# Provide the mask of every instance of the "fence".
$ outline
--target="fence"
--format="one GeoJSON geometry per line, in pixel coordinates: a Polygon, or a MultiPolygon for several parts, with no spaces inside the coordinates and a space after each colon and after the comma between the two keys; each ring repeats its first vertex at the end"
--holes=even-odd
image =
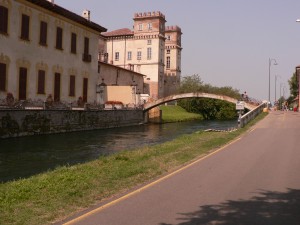
{"type": "Polygon", "coordinates": [[[56,110],[77,110],[84,111],[88,110],[88,111],[111,110],[116,110],[120,109],[125,110],[131,110],[142,109],[141,105],[130,104],[126,105],[120,104],[105,104],[87,103],[75,101],[71,102],[57,101],[52,101],[34,100],[29,99],[27,100],[23,100],[15,101],[17,100],[10,101],[10,102],[5,99],[0,99],[0,110],[56,110]]]}

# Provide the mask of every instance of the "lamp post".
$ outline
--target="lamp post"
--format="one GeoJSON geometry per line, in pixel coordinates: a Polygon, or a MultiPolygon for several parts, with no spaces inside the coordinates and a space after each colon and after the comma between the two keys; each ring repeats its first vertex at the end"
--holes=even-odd
{"type": "Polygon", "coordinates": [[[271,71],[271,67],[272,61],[274,61],[273,65],[278,65],[277,61],[276,60],[276,59],[269,58],[269,82],[268,97],[268,106],[269,108],[270,100],[270,81],[271,71]]]}
{"type": "Polygon", "coordinates": [[[280,99],[282,96],[282,92],[281,91],[284,84],[285,83],[280,83],[280,99]]]}
{"type": "Polygon", "coordinates": [[[276,97],[277,87],[277,78],[280,77],[279,75],[275,75],[275,103],[277,99],[276,97]]]}

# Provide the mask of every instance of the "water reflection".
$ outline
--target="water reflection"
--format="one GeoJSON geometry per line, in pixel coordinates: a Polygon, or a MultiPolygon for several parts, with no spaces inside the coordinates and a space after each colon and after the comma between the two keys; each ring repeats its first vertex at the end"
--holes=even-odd
{"type": "Polygon", "coordinates": [[[137,147],[162,143],[173,139],[183,134],[187,134],[192,133],[198,130],[202,130],[210,128],[219,129],[225,129],[236,126],[236,121],[192,121],[194,122],[174,123],[158,125],[145,125],[112,129],[61,134],[26,137],[21,138],[0,140],[0,182],[4,182],[15,179],[28,177],[34,174],[40,173],[59,166],[68,164],[71,165],[88,161],[95,159],[102,155],[108,155],[126,149],[130,150],[137,147]]]}

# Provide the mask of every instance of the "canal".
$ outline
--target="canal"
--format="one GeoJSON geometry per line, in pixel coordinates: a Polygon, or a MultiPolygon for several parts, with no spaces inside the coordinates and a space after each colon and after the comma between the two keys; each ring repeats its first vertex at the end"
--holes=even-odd
{"type": "Polygon", "coordinates": [[[124,150],[130,150],[141,146],[157,144],[172,140],[181,135],[185,134],[189,134],[199,130],[212,129],[229,129],[237,126],[237,120],[231,121],[197,121],[177,123],[170,123],[158,125],[154,124],[101,130],[49,135],[26,137],[0,140],[0,182],[5,182],[20,178],[24,178],[53,169],[59,166],[68,165],[73,165],[78,163],[82,163],[96,159],[100,156],[106,156],[124,150]]]}

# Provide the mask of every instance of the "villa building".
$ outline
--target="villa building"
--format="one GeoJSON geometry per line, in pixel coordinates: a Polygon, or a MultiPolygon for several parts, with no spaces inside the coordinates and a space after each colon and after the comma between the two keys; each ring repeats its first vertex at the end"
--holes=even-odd
{"type": "Polygon", "coordinates": [[[93,46],[98,46],[99,37],[100,33],[107,30],[103,27],[94,23],[89,20],[89,12],[85,11],[85,18],[69,11],[53,3],[53,1],[39,0],[0,0],[0,40],[1,44],[0,55],[0,97],[4,98],[9,91],[17,100],[38,99],[44,100],[51,94],[55,102],[62,100],[70,102],[75,101],[81,96],[84,102],[86,102],[96,98],[96,85],[98,81],[98,49],[93,46]]]}
{"type": "Polygon", "coordinates": [[[150,12],[146,13],[136,13],[133,18],[134,22],[134,29],[132,30],[126,28],[108,32],[102,33],[99,43],[100,54],[100,58],[104,61],[113,65],[134,71],[145,75],[144,82],[143,93],[149,94],[151,99],[156,99],[175,93],[179,87],[181,71],[181,29],[177,26],[165,26],[166,21],[165,16],[160,12],[150,12]]]}
{"type": "Polygon", "coordinates": [[[104,27],[90,21],[90,11],[84,10],[82,16],[76,14],[55,4],[53,0],[0,0],[0,99],[5,99],[8,95],[13,96],[15,100],[45,101],[50,95],[54,101],[71,103],[75,102],[80,98],[85,102],[102,104],[107,100],[121,101],[125,103],[140,103],[140,97],[149,94],[152,99],[157,99],[176,92],[180,82],[181,64],[181,29],[177,26],[165,26],[165,17],[161,12],[143,13],[135,13],[134,18],[134,30],[122,29],[110,32],[104,27]],[[105,84],[107,98],[99,102],[99,84],[105,84]]]}

